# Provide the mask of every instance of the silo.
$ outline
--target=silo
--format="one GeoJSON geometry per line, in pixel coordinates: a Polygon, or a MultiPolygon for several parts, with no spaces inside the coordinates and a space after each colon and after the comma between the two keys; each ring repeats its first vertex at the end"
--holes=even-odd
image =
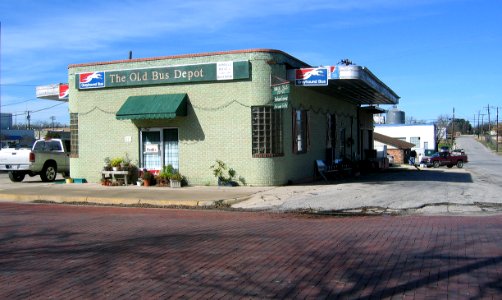
{"type": "Polygon", "coordinates": [[[398,109],[396,108],[398,107],[394,107],[394,108],[388,111],[387,114],[386,123],[389,124],[405,124],[405,112],[398,109]]]}

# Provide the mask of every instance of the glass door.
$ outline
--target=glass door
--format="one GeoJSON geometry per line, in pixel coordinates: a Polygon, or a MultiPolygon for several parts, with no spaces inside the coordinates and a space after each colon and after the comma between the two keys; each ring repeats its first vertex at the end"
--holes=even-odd
{"type": "Polygon", "coordinates": [[[153,129],[148,129],[141,130],[141,150],[142,156],[141,167],[150,170],[162,170],[164,166],[171,164],[175,170],[179,170],[179,153],[178,132],[178,128],[157,128],[153,129]]]}
{"type": "Polygon", "coordinates": [[[142,167],[151,170],[162,170],[161,135],[161,130],[156,130],[154,131],[141,131],[142,149],[142,167]]]}

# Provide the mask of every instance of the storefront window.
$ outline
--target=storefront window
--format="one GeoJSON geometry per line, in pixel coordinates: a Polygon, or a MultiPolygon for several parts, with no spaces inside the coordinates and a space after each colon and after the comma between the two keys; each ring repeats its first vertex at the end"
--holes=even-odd
{"type": "Polygon", "coordinates": [[[178,135],[178,129],[163,129],[164,155],[164,165],[172,165],[174,169],[179,170],[179,158],[178,135]]]}
{"type": "Polygon", "coordinates": [[[283,154],[282,116],[282,110],[273,108],[272,106],[255,106],[251,108],[252,116],[252,151],[253,157],[269,157],[282,156],[283,154]]]}

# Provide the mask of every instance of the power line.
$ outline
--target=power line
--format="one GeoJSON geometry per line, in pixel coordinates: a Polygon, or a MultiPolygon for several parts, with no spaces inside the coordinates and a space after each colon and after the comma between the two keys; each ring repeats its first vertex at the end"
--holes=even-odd
{"type": "Polygon", "coordinates": [[[24,100],[19,102],[6,104],[0,105],[3,107],[7,106],[16,105],[27,102],[38,100],[37,98],[33,98],[35,99],[24,100]]]}
{"type": "Polygon", "coordinates": [[[31,87],[38,86],[40,85],[26,84],[0,84],[0,86],[16,86],[31,87]]]}
{"type": "Polygon", "coordinates": [[[44,108],[38,110],[28,111],[21,113],[13,114],[13,116],[18,116],[25,115],[26,113],[30,114],[31,112],[31,114],[46,110],[50,109],[55,107],[66,103],[67,102],[63,102],[56,104],[52,106],[44,108]]]}

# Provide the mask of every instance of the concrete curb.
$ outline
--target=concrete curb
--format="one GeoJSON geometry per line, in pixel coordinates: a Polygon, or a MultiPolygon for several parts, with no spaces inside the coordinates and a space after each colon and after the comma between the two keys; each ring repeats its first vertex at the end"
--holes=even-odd
{"type": "MultiPolygon", "coordinates": [[[[130,199],[122,198],[100,197],[72,196],[46,195],[34,195],[12,194],[0,194],[0,200],[5,201],[25,202],[44,201],[50,201],[58,203],[90,203],[114,205],[135,205],[146,204],[158,206],[188,206],[193,207],[206,206],[210,206],[214,205],[216,201],[179,200],[163,200],[141,199],[130,199]]],[[[223,200],[224,203],[228,202],[236,201],[236,199],[231,199],[227,200],[223,200]]]]}

